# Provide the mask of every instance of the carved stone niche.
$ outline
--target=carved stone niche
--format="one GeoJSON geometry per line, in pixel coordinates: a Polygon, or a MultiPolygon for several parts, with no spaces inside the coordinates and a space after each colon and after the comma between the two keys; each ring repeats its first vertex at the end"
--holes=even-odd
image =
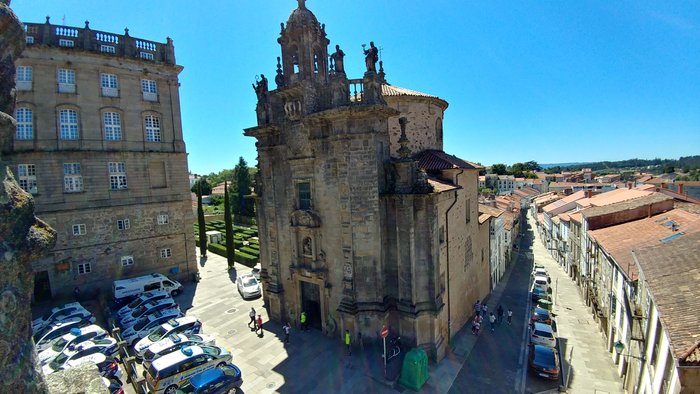
{"type": "Polygon", "coordinates": [[[291,213],[290,218],[290,223],[292,227],[296,227],[317,228],[321,226],[321,221],[320,216],[316,213],[312,211],[304,210],[296,210],[291,213]]]}

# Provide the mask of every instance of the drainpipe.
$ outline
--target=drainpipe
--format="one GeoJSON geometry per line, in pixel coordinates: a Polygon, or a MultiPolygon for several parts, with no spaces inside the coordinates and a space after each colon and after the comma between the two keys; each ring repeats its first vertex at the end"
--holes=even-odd
{"type": "MultiPolygon", "coordinates": [[[[451,305],[450,282],[450,257],[449,238],[449,213],[450,211],[456,203],[458,198],[458,192],[459,191],[455,190],[455,196],[454,200],[450,206],[446,211],[445,216],[445,239],[448,244],[446,263],[447,279],[447,296],[448,300],[447,304],[448,322],[448,344],[452,343],[451,342],[451,305]]],[[[464,172],[463,168],[455,178],[455,185],[459,186],[458,181],[458,177],[464,172]]],[[[467,207],[468,210],[471,207],[467,207]]]]}

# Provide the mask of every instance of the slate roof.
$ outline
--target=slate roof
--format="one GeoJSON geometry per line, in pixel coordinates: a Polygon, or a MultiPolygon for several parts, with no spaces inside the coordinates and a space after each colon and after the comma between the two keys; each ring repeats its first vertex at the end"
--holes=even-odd
{"type": "Polygon", "coordinates": [[[414,155],[412,159],[416,160],[419,168],[429,171],[434,170],[457,169],[482,169],[483,167],[477,164],[465,161],[453,155],[450,155],[442,151],[436,150],[424,150],[414,155]]]}
{"type": "Polygon", "coordinates": [[[630,279],[635,281],[639,276],[631,254],[632,250],[660,244],[666,244],[675,237],[682,238],[689,234],[700,233],[700,216],[678,209],[673,210],[650,217],[600,229],[588,231],[589,236],[595,240],[617,263],[630,279]]]}
{"type": "Polygon", "coordinates": [[[698,347],[700,340],[700,267],[700,232],[683,236],[670,241],[634,251],[634,258],[637,264],[659,314],[660,319],[669,339],[672,353],[679,361],[681,365],[700,365],[700,351],[698,347]]]}

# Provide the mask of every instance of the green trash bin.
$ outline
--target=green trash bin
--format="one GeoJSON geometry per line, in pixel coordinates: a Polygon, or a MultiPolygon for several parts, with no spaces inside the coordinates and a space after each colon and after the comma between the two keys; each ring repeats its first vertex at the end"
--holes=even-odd
{"type": "Polygon", "coordinates": [[[414,391],[419,391],[429,378],[428,369],[428,360],[427,353],[421,349],[413,349],[406,354],[403,362],[399,382],[401,385],[414,391]]]}

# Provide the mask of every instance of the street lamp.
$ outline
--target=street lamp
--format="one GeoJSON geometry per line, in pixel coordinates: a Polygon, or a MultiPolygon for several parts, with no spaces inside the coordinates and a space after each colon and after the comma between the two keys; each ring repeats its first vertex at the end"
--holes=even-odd
{"type": "Polygon", "coordinates": [[[623,355],[624,354],[622,354],[625,348],[625,345],[619,340],[615,342],[613,346],[615,351],[618,356],[622,355],[626,357],[629,357],[641,360],[643,362],[645,362],[645,358],[644,353],[641,357],[632,355],[628,353],[623,355]]]}

